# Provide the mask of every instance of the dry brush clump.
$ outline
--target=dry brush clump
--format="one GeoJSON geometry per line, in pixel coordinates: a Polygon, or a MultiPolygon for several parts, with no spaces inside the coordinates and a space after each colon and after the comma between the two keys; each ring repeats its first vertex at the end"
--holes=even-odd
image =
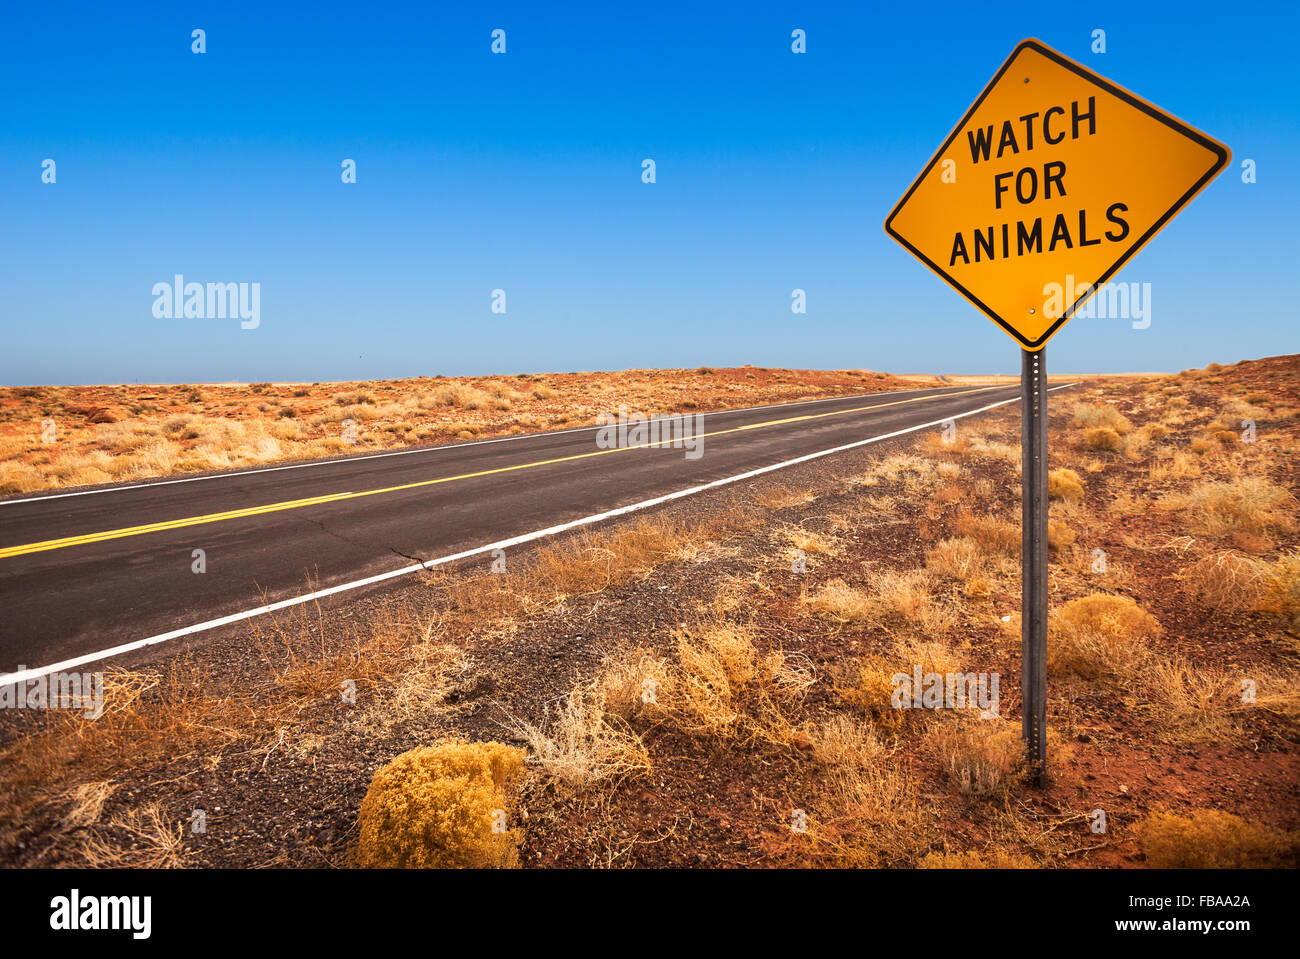
{"type": "Polygon", "coordinates": [[[117,869],[132,868],[145,869],[180,868],[184,863],[185,850],[183,824],[167,816],[158,803],[150,803],[137,809],[127,809],[105,821],[89,825],[71,844],[73,857],[81,866],[99,869],[117,869]]]}
{"type": "Polygon", "coordinates": [[[942,635],[956,624],[957,613],[950,599],[936,594],[930,572],[923,568],[914,570],[884,571],[870,574],[866,588],[854,588],[838,577],[802,594],[801,602],[807,609],[824,618],[842,624],[863,622],[903,634],[942,635]]]}
{"type": "Polygon", "coordinates": [[[987,595],[991,587],[991,560],[985,550],[973,539],[963,536],[943,539],[926,553],[926,568],[936,576],[951,578],[960,583],[962,592],[968,599],[987,595]]]}
{"type": "Polygon", "coordinates": [[[1076,502],[1082,500],[1084,496],[1084,489],[1081,478],[1075,470],[1065,468],[1049,471],[1048,480],[1048,491],[1049,499],[1062,500],[1070,502],[1076,502]]]}
{"type": "Polygon", "coordinates": [[[1024,763],[1024,747],[1019,726],[1000,717],[967,718],[954,716],[932,726],[927,735],[927,740],[938,756],[954,787],[964,795],[983,798],[1005,795],[1022,770],[1024,763]]]}
{"type": "Polygon", "coordinates": [[[549,710],[542,725],[519,723],[516,731],[528,744],[530,751],[529,759],[548,780],[564,788],[581,791],[601,782],[616,782],[628,776],[648,771],[651,766],[650,757],[641,739],[624,718],[610,708],[606,700],[605,685],[598,683],[572,689],[553,714],[549,710]]]}
{"type": "Polygon", "coordinates": [[[524,751],[501,743],[451,742],[409,750],[376,772],[360,808],[356,863],[363,868],[498,868],[516,866],[519,829],[510,827],[515,807],[515,794],[523,768],[524,751]]]}
{"type": "Polygon", "coordinates": [[[963,508],[954,519],[953,528],[957,534],[973,539],[989,556],[1017,557],[1021,548],[1022,532],[1018,523],[991,514],[977,515],[967,508],[963,508]]]}
{"type": "Polygon", "coordinates": [[[1261,537],[1273,532],[1286,532],[1294,529],[1297,510],[1296,497],[1287,490],[1265,477],[1253,475],[1241,475],[1229,481],[1202,481],[1186,493],[1169,494],[1159,502],[1163,508],[1180,513],[1188,529],[1212,536],[1225,536],[1240,533],[1261,537]]]}
{"type": "Polygon", "coordinates": [[[1080,439],[1084,447],[1096,451],[1122,451],[1126,444],[1125,438],[1133,429],[1131,421],[1113,406],[1102,403],[1078,403],[1073,408],[1072,424],[1079,430],[1080,439]]]}
{"type": "Polygon", "coordinates": [[[896,755],[888,759],[861,764],[843,764],[831,768],[826,785],[828,794],[826,813],[809,822],[808,843],[811,852],[827,865],[857,868],[898,867],[915,861],[927,844],[934,825],[923,804],[920,784],[907,760],[896,755]]]}
{"type": "Polygon", "coordinates": [[[1179,576],[1184,588],[1193,598],[1217,613],[1231,614],[1259,608],[1272,582],[1272,570],[1268,563],[1253,557],[1249,557],[1232,550],[1221,550],[1210,553],[1188,566],[1179,576]]]}
{"type": "Polygon", "coordinates": [[[677,663],[668,673],[659,703],[687,733],[724,741],[736,739],[748,743],[757,742],[786,747],[797,733],[791,714],[816,679],[807,657],[791,656],[776,648],[763,654],[754,644],[754,628],[715,616],[675,631],[677,663]]]}
{"type": "Polygon", "coordinates": [[[1049,614],[1048,669],[1054,675],[1074,675],[1086,680],[1106,681],[1127,684],[1135,680],[1139,670],[1150,654],[1149,643],[1159,637],[1162,631],[1158,621],[1129,597],[1097,593],[1068,601],[1049,614]]]}
{"type": "Polygon", "coordinates": [[[1288,622],[1292,629],[1300,629],[1300,549],[1296,549],[1279,558],[1268,574],[1267,588],[1260,602],[1260,608],[1264,611],[1280,616],[1288,622]]]}
{"type": "Polygon", "coordinates": [[[1036,868],[1038,864],[1031,858],[1022,854],[990,846],[986,851],[969,850],[962,852],[932,852],[927,854],[918,861],[918,868],[927,869],[1015,869],[1036,868]]]}
{"type": "Polygon", "coordinates": [[[1153,868],[1199,868],[1203,869],[1270,868],[1295,865],[1300,842],[1296,834],[1245,819],[1234,814],[1214,809],[1193,809],[1184,814],[1159,808],[1149,814],[1133,828],[1146,857],[1147,865],[1153,868]]]}
{"type": "Polygon", "coordinates": [[[1169,659],[1154,658],[1143,669],[1140,683],[1148,711],[1153,721],[1171,741],[1183,743],[1221,743],[1231,741],[1239,730],[1239,718],[1244,708],[1241,696],[1242,677],[1211,667],[1193,665],[1179,655],[1169,659]]]}

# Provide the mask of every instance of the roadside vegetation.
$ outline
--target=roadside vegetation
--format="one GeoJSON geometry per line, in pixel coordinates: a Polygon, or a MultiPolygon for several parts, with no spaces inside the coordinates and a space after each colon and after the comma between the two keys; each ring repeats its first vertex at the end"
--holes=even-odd
{"type": "Polygon", "coordinates": [[[1026,783],[1019,723],[1019,416],[1014,407],[958,422],[955,436],[917,434],[509,556],[507,571],[444,570],[391,597],[256,620],[239,641],[182,656],[163,666],[110,673],[108,711],[97,721],[57,711],[11,717],[0,744],[0,854],[8,864],[536,866],[1236,867],[1297,865],[1300,818],[1300,511],[1297,507],[1300,361],[1290,357],[1155,377],[1092,381],[1052,397],[1048,784],[1026,783]],[[899,676],[999,675],[995,708],[899,708],[899,676]],[[207,833],[192,833],[193,810],[207,812],[207,833]]]}
{"type": "Polygon", "coordinates": [[[597,415],[616,411],[618,404],[647,415],[707,411],[916,386],[891,375],[861,370],[803,371],[751,367],[720,369],[702,367],[692,370],[632,370],[604,373],[525,374],[495,377],[429,377],[361,383],[278,383],[132,386],[0,387],[0,496],[64,487],[98,484],[467,440],[589,425],[597,415]]]}

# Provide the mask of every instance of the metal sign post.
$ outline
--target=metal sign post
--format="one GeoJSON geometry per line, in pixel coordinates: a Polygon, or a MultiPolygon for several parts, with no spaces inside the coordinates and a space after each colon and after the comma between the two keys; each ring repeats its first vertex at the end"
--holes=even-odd
{"type": "Polygon", "coordinates": [[[1134,255],[1226,166],[1231,156],[1228,147],[1031,37],[1018,44],[885,220],[885,231],[1017,341],[1022,349],[1023,477],[1023,728],[1031,774],[1041,783],[1046,771],[1047,509],[1047,393],[1044,346],[1134,255]]]}
{"type": "Polygon", "coordinates": [[[1048,508],[1047,381],[1045,365],[1045,347],[1032,352],[1022,350],[1022,564],[1022,722],[1027,758],[1033,780],[1040,784],[1046,775],[1046,665],[1048,566],[1048,508]]]}

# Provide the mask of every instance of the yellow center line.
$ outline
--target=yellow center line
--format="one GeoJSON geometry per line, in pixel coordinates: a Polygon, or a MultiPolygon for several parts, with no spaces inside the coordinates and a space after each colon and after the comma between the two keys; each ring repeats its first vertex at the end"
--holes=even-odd
{"type": "MultiPolygon", "coordinates": [[[[514,465],[365,491],[343,492],[149,524],[1,548],[0,559],[116,539],[312,506],[344,500],[391,493],[468,479],[574,461],[602,455],[680,442],[681,437],[632,446],[608,448],[523,464],[514,465]]],[[[995,386],[907,399],[849,409],[801,415],[730,428],[696,435],[693,440],[760,428],[850,414],[939,398],[954,397],[1004,388],[995,386]]]]}

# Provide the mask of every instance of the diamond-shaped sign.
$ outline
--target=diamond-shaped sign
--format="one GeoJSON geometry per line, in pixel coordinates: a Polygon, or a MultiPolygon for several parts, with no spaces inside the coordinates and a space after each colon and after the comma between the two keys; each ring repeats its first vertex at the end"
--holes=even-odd
{"type": "Polygon", "coordinates": [[[1010,334],[1027,350],[1038,349],[1229,162],[1229,148],[1037,41],[1029,38],[1018,45],[885,221],[886,231],[1010,334]]]}

